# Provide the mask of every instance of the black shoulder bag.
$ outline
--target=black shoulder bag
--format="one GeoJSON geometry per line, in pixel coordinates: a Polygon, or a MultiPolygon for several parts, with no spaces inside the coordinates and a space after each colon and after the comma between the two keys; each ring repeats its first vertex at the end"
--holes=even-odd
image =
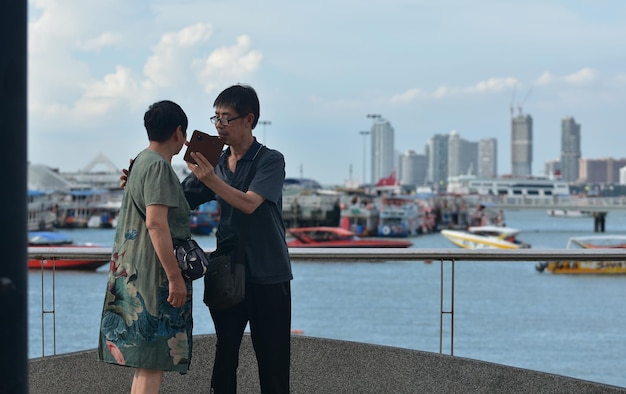
{"type": "MultiPolygon", "coordinates": [[[[201,278],[206,274],[209,265],[209,261],[207,256],[195,240],[189,238],[184,240],[173,240],[174,248],[174,252],[183,277],[187,281],[192,281],[201,278]]],[[[145,214],[139,208],[129,191],[129,195],[138,213],[145,222],[146,218],[145,214]]],[[[127,177],[127,181],[130,174],[134,160],[129,167],[127,177]]]]}
{"type": "MultiPolygon", "coordinates": [[[[232,307],[242,302],[245,297],[245,256],[246,242],[249,231],[249,223],[243,214],[233,207],[233,217],[240,217],[236,224],[240,226],[238,241],[220,243],[215,251],[210,254],[208,270],[204,278],[204,302],[210,309],[221,310],[232,307]]],[[[247,176],[241,191],[246,192],[255,173],[257,161],[267,150],[266,146],[261,146],[254,157],[250,171],[247,176]]]]}

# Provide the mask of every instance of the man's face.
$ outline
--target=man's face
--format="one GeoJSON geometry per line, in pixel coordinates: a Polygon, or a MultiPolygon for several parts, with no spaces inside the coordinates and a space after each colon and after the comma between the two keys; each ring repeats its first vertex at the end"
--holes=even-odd
{"type": "Polygon", "coordinates": [[[219,136],[223,140],[226,145],[236,145],[243,140],[251,128],[251,119],[254,117],[250,114],[238,114],[232,107],[216,107],[215,112],[215,116],[221,120],[215,122],[215,126],[219,136]]]}

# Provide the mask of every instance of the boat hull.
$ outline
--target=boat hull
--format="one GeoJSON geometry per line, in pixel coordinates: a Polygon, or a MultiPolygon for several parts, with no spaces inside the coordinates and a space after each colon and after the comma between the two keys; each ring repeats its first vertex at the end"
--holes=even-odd
{"type": "MultiPolygon", "coordinates": [[[[554,274],[584,274],[615,275],[626,274],[626,261],[604,261],[600,260],[594,261],[573,261],[550,261],[537,263],[535,267],[538,272],[547,271],[554,274]]],[[[568,241],[566,249],[576,249],[580,250],[591,249],[626,249],[626,236],[618,235],[599,235],[597,236],[585,236],[571,237],[568,241]]]]}
{"type": "Polygon", "coordinates": [[[323,227],[292,228],[287,231],[294,239],[287,242],[287,246],[291,248],[406,248],[412,245],[412,242],[403,240],[373,239],[361,239],[352,232],[343,228],[337,227],[323,227]]]}
{"type": "Polygon", "coordinates": [[[507,240],[500,239],[493,237],[487,237],[470,234],[462,231],[450,230],[441,230],[441,234],[456,246],[467,249],[519,249],[523,247],[522,245],[506,241],[507,240]]]}
{"type": "Polygon", "coordinates": [[[32,259],[28,259],[28,269],[60,270],[71,270],[90,271],[94,271],[100,267],[108,263],[108,261],[96,260],[77,260],[55,259],[44,260],[32,259]]]}
{"type": "Polygon", "coordinates": [[[605,275],[626,274],[626,261],[561,261],[555,262],[540,263],[536,267],[538,271],[543,272],[544,270],[554,274],[594,274],[605,275]]]}
{"type": "Polygon", "coordinates": [[[412,242],[398,241],[378,242],[374,241],[364,240],[364,242],[359,242],[355,241],[349,242],[329,242],[309,243],[305,243],[295,240],[287,243],[289,248],[406,248],[412,245],[412,242]]]}

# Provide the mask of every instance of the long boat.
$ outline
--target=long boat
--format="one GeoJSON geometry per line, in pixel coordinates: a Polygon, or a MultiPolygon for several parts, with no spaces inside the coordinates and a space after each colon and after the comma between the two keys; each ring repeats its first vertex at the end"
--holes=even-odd
{"type": "Polygon", "coordinates": [[[469,227],[466,231],[462,230],[441,230],[441,234],[447,239],[455,245],[462,248],[471,249],[514,249],[529,248],[531,246],[516,239],[521,230],[508,227],[493,226],[489,225],[487,226],[475,226],[469,227]]]}
{"type": "MultiPolygon", "coordinates": [[[[28,269],[63,270],[72,270],[93,271],[109,262],[108,260],[88,259],[62,259],[28,259],[28,269]]],[[[52,247],[75,248],[79,249],[86,248],[95,248],[95,245],[77,245],[71,239],[60,233],[48,231],[34,231],[28,233],[28,242],[29,252],[39,250],[48,250],[52,247]]]]}
{"type": "MultiPolygon", "coordinates": [[[[600,260],[594,261],[550,261],[537,263],[535,267],[537,271],[542,272],[546,271],[555,274],[626,274],[626,253],[623,261],[604,261],[600,260]]],[[[597,235],[593,236],[582,236],[569,238],[567,245],[567,249],[626,249],[626,236],[620,235],[597,235]]]]}

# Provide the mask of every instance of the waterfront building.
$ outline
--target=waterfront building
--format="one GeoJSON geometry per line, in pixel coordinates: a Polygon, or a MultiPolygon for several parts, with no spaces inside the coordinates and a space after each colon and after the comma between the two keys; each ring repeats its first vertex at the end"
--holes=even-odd
{"type": "Polygon", "coordinates": [[[448,143],[448,177],[453,177],[461,175],[475,175],[478,167],[478,143],[474,142],[468,141],[460,137],[459,133],[455,130],[450,132],[448,143]]]}
{"type": "Polygon", "coordinates": [[[471,195],[485,195],[505,197],[522,196],[527,198],[553,196],[566,196],[570,195],[570,189],[568,184],[563,181],[538,178],[503,178],[483,179],[472,176],[464,175],[466,176],[450,177],[448,180],[448,193],[453,193],[471,195]]]}
{"type": "Polygon", "coordinates": [[[477,174],[479,178],[496,178],[498,174],[497,167],[497,138],[484,138],[478,141],[478,170],[477,174]]]}
{"type": "Polygon", "coordinates": [[[525,115],[520,111],[519,115],[511,119],[511,160],[512,165],[511,169],[513,177],[530,177],[532,174],[532,169],[533,129],[533,124],[531,115],[525,115]]]}
{"type": "Polygon", "coordinates": [[[376,118],[372,126],[371,131],[371,183],[376,184],[380,179],[388,177],[394,170],[395,157],[394,150],[394,130],[389,121],[382,118],[376,118]]]}
{"type": "Polygon", "coordinates": [[[449,135],[437,134],[429,139],[427,143],[428,161],[428,173],[427,177],[428,181],[436,192],[438,190],[445,191],[448,175],[448,147],[449,135]]]}
{"type": "Polygon", "coordinates": [[[580,144],[581,140],[580,131],[580,124],[576,123],[574,117],[565,117],[561,123],[561,155],[560,159],[561,163],[561,179],[567,182],[574,182],[578,180],[579,176],[579,161],[581,157],[581,151],[580,144]]]}
{"type": "Polygon", "coordinates": [[[409,150],[402,155],[401,160],[401,172],[400,182],[402,186],[407,186],[413,188],[413,189],[418,186],[424,185],[426,179],[427,167],[427,160],[425,155],[418,155],[414,150],[409,150]]]}
{"type": "Polygon", "coordinates": [[[580,159],[580,173],[579,182],[584,183],[616,184],[619,182],[619,173],[620,169],[626,166],[626,159],[601,158],[603,159],[580,159]]]}
{"type": "Polygon", "coordinates": [[[561,161],[559,160],[549,160],[544,163],[544,175],[549,179],[555,179],[560,180],[561,178],[561,161]]]}

